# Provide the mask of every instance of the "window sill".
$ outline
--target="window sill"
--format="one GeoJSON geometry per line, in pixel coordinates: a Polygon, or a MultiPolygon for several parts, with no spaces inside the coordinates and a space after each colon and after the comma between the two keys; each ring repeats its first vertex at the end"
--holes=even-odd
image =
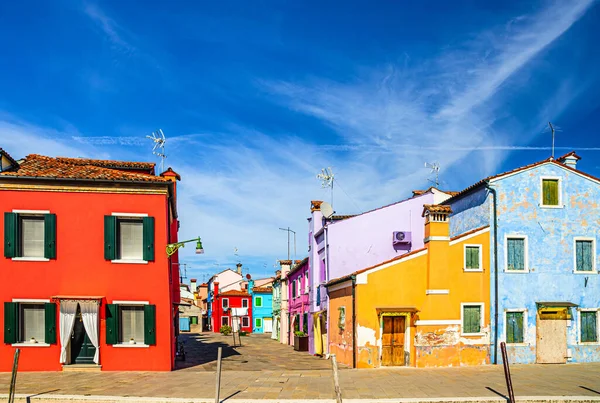
{"type": "Polygon", "coordinates": [[[111,260],[111,263],[124,264],[148,264],[148,261],[143,260],[131,259],[119,259],[115,260],[111,260]]]}
{"type": "Polygon", "coordinates": [[[147,348],[151,346],[141,343],[137,344],[121,343],[120,344],[116,344],[112,345],[113,347],[124,348],[147,348]]]}
{"type": "Polygon", "coordinates": [[[463,268],[463,271],[466,272],[483,272],[483,269],[471,269],[463,268]]]}
{"type": "Polygon", "coordinates": [[[600,345],[600,342],[579,342],[576,344],[580,345],[585,346],[596,346],[600,345]]]}
{"type": "Polygon", "coordinates": [[[40,262],[46,262],[50,261],[50,259],[41,257],[13,257],[12,260],[15,261],[21,261],[40,262]]]}
{"type": "Polygon", "coordinates": [[[528,343],[507,343],[505,344],[509,347],[527,347],[531,345],[528,343]]]}
{"type": "Polygon", "coordinates": [[[597,270],[591,271],[581,271],[573,270],[573,274],[583,275],[590,274],[594,275],[598,274],[598,272],[597,270]]]}
{"type": "Polygon", "coordinates": [[[486,333],[461,333],[461,336],[470,337],[479,337],[486,336],[486,333]]]}
{"type": "Polygon", "coordinates": [[[18,343],[10,344],[14,347],[50,347],[51,345],[47,343],[36,343],[20,342],[22,343],[18,343]]]}
{"type": "Polygon", "coordinates": [[[539,206],[540,208],[555,209],[560,209],[564,208],[564,205],[544,205],[540,204],[539,206]]]}
{"type": "Polygon", "coordinates": [[[514,270],[504,269],[504,273],[508,273],[521,274],[529,273],[529,271],[528,269],[524,270],[514,270]]]}

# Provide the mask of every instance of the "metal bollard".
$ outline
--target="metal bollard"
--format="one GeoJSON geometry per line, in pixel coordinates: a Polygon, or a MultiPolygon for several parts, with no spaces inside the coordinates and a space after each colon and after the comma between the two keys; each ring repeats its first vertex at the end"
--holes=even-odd
{"type": "Polygon", "coordinates": [[[14,356],[14,360],[13,365],[11,378],[9,394],[8,403],[14,403],[15,393],[16,379],[18,367],[18,362],[20,354],[20,349],[16,349],[14,356]]]}
{"type": "Polygon", "coordinates": [[[332,361],[332,365],[334,381],[334,387],[336,398],[336,403],[342,403],[342,399],[341,392],[339,384],[338,368],[337,364],[336,355],[332,354],[330,357],[332,361]]]}
{"type": "Polygon", "coordinates": [[[219,403],[220,399],[220,393],[221,371],[221,365],[222,351],[222,347],[218,347],[217,369],[216,374],[216,386],[215,403],[219,403]]]}
{"type": "Polygon", "coordinates": [[[508,360],[506,348],[506,343],[501,341],[501,348],[503,363],[504,371],[509,398],[509,403],[515,403],[514,393],[513,389],[508,360]]]}

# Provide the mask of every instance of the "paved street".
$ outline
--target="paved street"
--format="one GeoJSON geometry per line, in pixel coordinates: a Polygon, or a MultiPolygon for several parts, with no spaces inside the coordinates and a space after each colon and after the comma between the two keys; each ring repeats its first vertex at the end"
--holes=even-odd
{"type": "MultiPolygon", "coordinates": [[[[41,394],[162,397],[181,398],[214,398],[215,361],[217,347],[224,347],[221,397],[230,399],[330,399],[334,397],[330,361],[293,351],[291,347],[282,345],[265,336],[255,335],[242,338],[243,347],[231,348],[232,338],[219,335],[191,333],[184,336],[188,358],[177,371],[160,373],[142,372],[102,372],[18,373],[17,393],[29,395],[41,394]]],[[[362,370],[340,369],[340,381],[344,399],[356,399],[474,397],[502,397],[506,390],[501,366],[476,367],[424,369],[407,368],[362,370]]],[[[585,396],[600,398],[600,363],[563,365],[521,365],[512,367],[514,387],[516,396],[585,396]]],[[[3,373],[0,377],[0,393],[7,393],[11,374],[3,373]]]]}

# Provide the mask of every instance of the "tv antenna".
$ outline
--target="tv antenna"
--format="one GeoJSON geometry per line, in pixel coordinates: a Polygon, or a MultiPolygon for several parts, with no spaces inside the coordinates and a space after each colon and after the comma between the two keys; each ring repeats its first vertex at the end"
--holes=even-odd
{"type": "Polygon", "coordinates": [[[321,173],[316,175],[317,179],[321,180],[322,181],[321,186],[322,184],[322,188],[326,188],[330,187],[331,189],[331,205],[333,205],[333,198],[334,178],[334,174],[332,171],[331,167],[327,167],[329,168],[322,168],[321,173]]]}
{"type": "Polygon", "coordinates": [[[435,179],[428,178],[428,181],[434,184],[437,189],[439,186],[439,175],[440,167],[439,163],[435,162],[431,163],[425,162],[425,168],[427,168],[431,169],[430,175],[435,175],[435,179]]]}
{"type": "Polygon", "coordinates": [[[240,262],[238,250],[237,246],[236,248],[235,246],[233,250],[234,252],[234,256],[236,256],[236,260],[237,260],[239,264],[240,262]]]}
{"type": "Polygon", "coordinates": [[[155,143],[152,150],[153,154],[158,156],[161,160],[161,173],[164,172],[164,161],[166,157],[165,151],[165,147],[166,139],[162,129],[160,129],[154,132],[153,132],[151,136],[145,136],[150,139],[155,143]]]}
{"type": "Polygon", "coordinates": [[[546,131],[550,131],[552,135],[552,156],[551,154],[552,159],[554,159],[555,149],[555,134],[556,132],[560,132],[562,131],[560,127],[552,124],[551,122],[548,122],[548,126],[549,126],[546,130],[546,131]]]}

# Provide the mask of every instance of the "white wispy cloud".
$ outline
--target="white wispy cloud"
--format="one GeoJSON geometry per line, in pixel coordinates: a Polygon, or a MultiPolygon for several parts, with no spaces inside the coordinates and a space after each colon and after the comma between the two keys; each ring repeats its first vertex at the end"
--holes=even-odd
{"type": "Polygon", "coordinates": [[[135,46],[134,46],[124,38],[128,35],[126,32],[115,20],[110,17],[96,4],[89,2],[85,2],[83,6],[83,11],[102,31],[108,40],[117,48],[124,52],[132,54],[137,51],[135,46]]]}

